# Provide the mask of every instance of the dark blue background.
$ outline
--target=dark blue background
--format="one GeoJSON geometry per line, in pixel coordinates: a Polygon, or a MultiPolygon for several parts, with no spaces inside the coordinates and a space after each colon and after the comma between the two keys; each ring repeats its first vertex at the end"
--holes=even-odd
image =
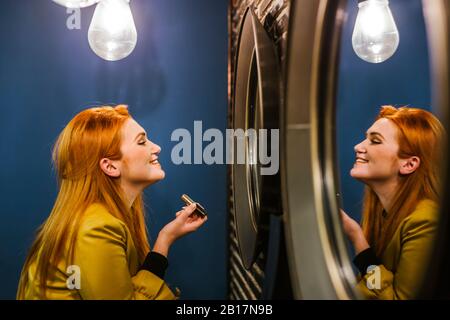
{"type": "Polygon", "coordinates": [[[355,158],[354,146],[364,139],[366,130],[372,125],[382,105],[410,106],[431,110],[430,76],[426,32],[422,10],[421,0],[394,0],[388,1],[400,35],[400,42],[397,51],[391,58],[380,64],[371,64],[360,59],[353,51],[351,40],[358,10],[356,1],[349,0],[347,7],[347,17],[342,34],[338,92],[337,101],[337,119],[338,159],[340,164],[341,188],[344,207],[345,211],[356,219],[360,219],[364,185],[350,177],[349,172],[353,165],[355,158]]]}
{"type": "Polygon", "coordinates": [[[0,15],[1,48],[0,53],[0,99],[2,107],[0,121],[0,193],[1,197],[0,252],[0,299],[15,298],[19,273],[36,228],[48,215],[55,199],[57,190],[55,177],[51,167],[51,148],[58,134],[74,115],[92,104],[113,103],[126,103],[134,117],[147,131],[151,139],[162,147],[160,160],[166,172],[166,179],[146,190],[150,231],[153,241],[160,227],[170,220],[183,204],[179,196],[185,192],[204,205],[210,214],[208,222],[201,230],[182,239],[173,246],[169,256],[168,282],[182,289],[182,298],[209,298],[220,299],[226,296],[226,165],[173,165],[170,160],[171,149],[176,143],[170,141],[171,132],[178,127],[193,131],[193,120],[202,120],[204,130],[211,128],[225,129],[227,109],[227,0],[198,0],[192,1],[158,0],[132,0],[131,6],[138,32],[138,43],[134,52],[126,59],[116,62],[106,62],[95,55],[88,45],[87,32],[95,7],[81,10],[81,30],[69,30],[65,27],[68,16],[65,9],[49,0],[2,0],[0,15]]]}

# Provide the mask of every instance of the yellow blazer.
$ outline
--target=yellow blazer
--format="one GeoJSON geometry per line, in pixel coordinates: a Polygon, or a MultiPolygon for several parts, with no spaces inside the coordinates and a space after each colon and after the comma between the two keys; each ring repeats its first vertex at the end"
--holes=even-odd
{"type": "MultiPolygon", "coordinates": [[[[62,257],[57,265],[50,270],[47,286],[47,298],[52,299],[112,299],[116,300],[129,299],[149,300],[158,299],[175,299],[175,296],[162,279],[147,270],[138,270],[140,266],[136,249],[132,240],[130,232],[124,223],[110,214],[105,207],[99,204],[93,204],[87,209],[81,225],[75,247],[74,260],[72,264],[79,267],[80,285],[78,290],[75,286],[77,281],[72,281],[72,290],[67,283],[69,277],[74,275],[73,270],[67,271],[69,266],[66,260],[67,257],[62,257]]],[[[28,272],[28,284],[25,291],[25,299],[39,299],[39,289],[37,280],[35,276],[36,262],[30,265],[28,272]]]]}
{"type": "Polygon", "coordinates": [[[417,295],[424,277],[425,277],[437,230],[439,217],[438,205],[434,202],[430,200],[422,200],[411,214],[402,221],[388,245],[381,258],[382,265],[379,265],[380,284],[379,289],[373,286],[376,273],[372,272],[367,274],[359,280],[357,287],[364,297],[368,299],[384,299],[388,300],[407,299],[414,299],[417,295]],[[371,290],[367,285],[368,278],[371,284],[371,290]]]}

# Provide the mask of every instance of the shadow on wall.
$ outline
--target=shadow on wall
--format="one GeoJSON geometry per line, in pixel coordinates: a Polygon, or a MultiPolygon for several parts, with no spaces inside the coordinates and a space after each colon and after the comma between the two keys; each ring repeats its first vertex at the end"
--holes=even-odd
{"type": "Polygon", "coordinates": [[[137,46],[132,54],[132,58],[113,63],[98,63],[95,67],[95,77],[96,91],[99,97],[104,97],[116,101],[133,101],[133,116],[138,119],[142,118],[149,110],[150,105],[153,109],[158,108],[161,104],[167,92],[165,75],[162,68],[159,63],[158,54],[154,35],[155,29],[155,22],[151,6],[141,6],[139,12],[132,10],[136,25],[141,25],[145,24],[145,30],[139,30],[137,46]]]}

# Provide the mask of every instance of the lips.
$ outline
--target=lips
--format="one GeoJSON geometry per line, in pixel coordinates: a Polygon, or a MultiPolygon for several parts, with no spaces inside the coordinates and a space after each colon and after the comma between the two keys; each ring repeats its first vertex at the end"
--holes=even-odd
{"type": "Polygon", "coordinates": [[[150,161],[150,164],[155,165],[159,165],[159,163],[158,158],[153,159],[155,160],[150,161]]]}
{"type": "Polygon", "coordinates": [[[354,162],[359,163],[368,163],[368,160],[365,159],[360,157],[356,157],[356,161],[354,162]]]}

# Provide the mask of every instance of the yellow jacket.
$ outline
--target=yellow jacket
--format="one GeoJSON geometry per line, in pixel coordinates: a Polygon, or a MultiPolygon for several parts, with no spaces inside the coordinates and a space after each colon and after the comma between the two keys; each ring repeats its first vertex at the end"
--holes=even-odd
{"type": "Polygon", "coordinates": [[[414,212],[412,213],[402,221],[388,245],[381,258],[382,264],[378,265],[378,275],[380,276],[379,286],[374,286],[377,272],[371,272],[362,277],[358,283],[357,288],[364,297],[368,299],[384,299],[388,300],[405,299],[414,299],[417,295],[423,280],[433,247],[438,225],[439,212],[437,204],[430,200],[422,200],[417,206],[414,212]],[[366,285],[369,279],[370,285],[366,285]]]}
{"type": "MultiPolygon", "coordinates": [[[[128,229],[122,221],[114,217],[101,204],[92,204],[87,210],[79,231],[75,247],[74,260],[72,265],[79,267],[80,285],[79,289],[73,288],[77,281],[72,282],[73,289],[69,289],[67,282],[70,276],[74,275],[73,269],[69,272],[66,257],[62,257],[56,267],[50,271],[46,294],[48,299],[112,299],[116,300],[129,299],[151,300],[156,299],[176,299],[174,295],[162,279],[147,270],[139,270],[139,264],[137,252],[128,229]]],[[[25,292],[25,299],[40,299],[37,279],[35,278],[36,262],[30,265],[28,272],[28,282],[25,292]]]]}

